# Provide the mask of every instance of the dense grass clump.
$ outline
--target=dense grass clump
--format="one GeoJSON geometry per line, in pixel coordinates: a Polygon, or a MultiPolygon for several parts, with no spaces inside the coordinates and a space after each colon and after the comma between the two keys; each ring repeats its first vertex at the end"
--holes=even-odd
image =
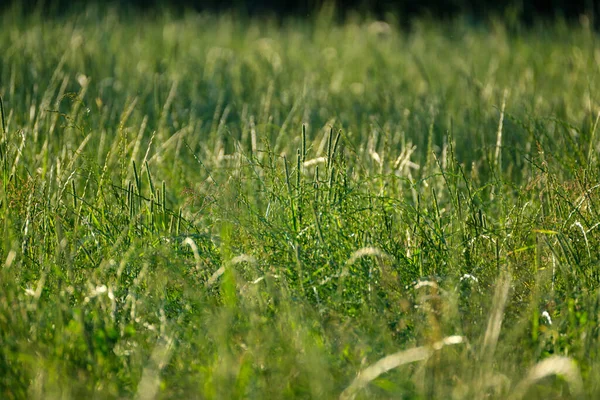
{"type": "Polygon", "coordinates": [[[596,34],[584,23],[572,27],[559,22],[524,29],[495,22],[480,26],[415,22],[410,30],[400,30],[396,22],[351,18],[340,25],[326,11],[308,20],[248,20],[235,15],[135,16],[90,8],[85,12],[51,18],[7,12],[0,17],[0,93],[2,100],[0,220],[0,398],[158,398],[597,398],[600,394],[599,322],[600,170],[598,141],[600,58],[596,34]]]}

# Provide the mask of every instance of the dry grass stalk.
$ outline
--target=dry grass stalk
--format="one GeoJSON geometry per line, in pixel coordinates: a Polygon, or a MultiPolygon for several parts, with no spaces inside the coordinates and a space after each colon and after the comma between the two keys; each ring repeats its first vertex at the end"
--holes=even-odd
{"type": "Polygon", "coordinates": [[[525,397],[529,389],[537,382],[547,377],[554,376],[560,376],[568,383],[571,396],[578,398],[584,394],[582,377],[579,370],[574,361],[570,357],[556,356],[552,356],[538,363],[530,369],[526,377],[518,384],[509,399],[516,400],[521,399],[525,397]]]}
{"type": "Polygon", "coordinates": [[[483,345],[481,349],[481,357],[488,360],[492,358],[497,344],[503,321],[504,310],[508,299],[508,295],[512,278],[507,271],[500,276],[499,281],[496,286],[491,313],[485,334],[483,345]]]}
{"type": "Polygon", "coordinates": [[[467,343],[466,337],[454,335],[445,338],[435,343],[431,346],[423,346],[401,351],[383,358],[360,372],[354,380],[340,395],[340,400],[350,400],[354,399],[358,391],[365,387],[372,381],[384,373],[403,365],[415,362],[427,360],[437,351],[448,345],[467,343]]]}

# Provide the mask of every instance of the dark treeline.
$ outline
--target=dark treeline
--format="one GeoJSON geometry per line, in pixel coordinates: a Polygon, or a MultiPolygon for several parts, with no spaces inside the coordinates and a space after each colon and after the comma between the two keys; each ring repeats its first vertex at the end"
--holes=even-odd
{"type": "MultiPolygon", "coordinates": [[[[576,18],[584,14],[592,17],[599,16],[599,6],[595,0],[447,0],[336,0],[335,8],[342,16],[349,11],[368,13],[381,17],[389,12],[405,17],[426,16],[436,18],[449,18],[460,14],[478,18],[484,18],[490,15],[509,15],[528,22],[541,18],[551,18],[555,17],[576,18]]],[[[251,15],[260,14],[308,16],[313,14],[325,4],[331,4],[331,0],[103,0],[88,1],[80,0],[0,0],[0,7],[19,4],[24,12],[31,12],[35,10],[42,10],[47,13],[58,13],[75,8],[85,7],[89,3],[118,5],[126,8],[150,11],[169,9],[176,12],[188,9],[200,10],[224,11],[233,9],[251,15]]]]}

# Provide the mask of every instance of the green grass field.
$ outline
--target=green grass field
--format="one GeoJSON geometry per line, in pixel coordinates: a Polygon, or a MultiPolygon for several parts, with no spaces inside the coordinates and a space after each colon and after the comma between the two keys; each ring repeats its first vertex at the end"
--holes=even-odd
{"type": "Polygon", "coordinates": [[[230,15],[151,16],[92,8],[48,19],[36,12],[25,17],[13,10],[0,15],[0,94],[2,98],[0,214],[0,399],[237,399],[311,398],[316,399],[555,399],[600,397],[600,173],[598,127],[600,112],[600,38],[585,22],[543,22],[527,27],[494,19],[485,23],[416,21],[406,30],[393,18],[385,22],[354,16],[341,23],[327,10],[306,19],[269,20],[230,15]]]}

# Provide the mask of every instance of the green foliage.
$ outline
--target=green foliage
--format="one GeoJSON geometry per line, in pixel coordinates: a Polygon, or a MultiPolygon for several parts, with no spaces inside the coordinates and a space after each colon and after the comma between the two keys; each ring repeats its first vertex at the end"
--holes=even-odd
{"type": "Polygon", "coordinates": [[[550,25],[508,30],[499,22],[477,28],[460,21],[439,25],[416,21],[408,33],[395,24],[352,17],[340,25],[324,12],[310,20],[247,20],[233,15],[123,16],[118,10],[89,10],[50,20],[8,12],[0,16],[0,89],[2,110],[0,220],[0,398],[276,398],[397,397],[416,398],[597,397],[600,366],[598,355],[599,170],[597,130],[599,120],[597,35],[585,26],[550,25]]]}

